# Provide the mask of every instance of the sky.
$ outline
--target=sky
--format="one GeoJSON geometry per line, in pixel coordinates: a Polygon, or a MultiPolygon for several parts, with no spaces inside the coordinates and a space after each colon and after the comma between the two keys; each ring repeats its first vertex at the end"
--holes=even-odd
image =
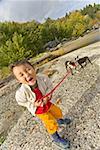
{"type": "Polygon", "coordinates": [[[89,4],[93,4],[94,3],[99,4],[99,0],[0,0],[0,21],[8,21],[23,22],[32,21],[33,19],[39,22],[43,22],[49,17],[53,19],[61,18],[61,17],[65,16],[66,12],[68,13],[70,10],[70,12],[74,10],[83,8],[84,7],[89,4]]]}

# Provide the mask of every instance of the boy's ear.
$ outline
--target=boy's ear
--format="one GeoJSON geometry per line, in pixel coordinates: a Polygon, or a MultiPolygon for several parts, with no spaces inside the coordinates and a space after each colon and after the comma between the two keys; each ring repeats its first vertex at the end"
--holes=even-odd
{"type": "Polygon", "coordinates": [[[15,76],[15,80],[20,83],[20,82],[15,76]]]}
{"type": "Polygon", "coordinates": [[[18,82],[20,83],[21,82],[17,79],[15,75],[13,75],[14,79],[18,82]]]}
{"type": "Polygon", "coordinates": [[[36,74],[40,72],[40,68],[39,67],[35,67],[34,69],[36,73],[36,74]]]}

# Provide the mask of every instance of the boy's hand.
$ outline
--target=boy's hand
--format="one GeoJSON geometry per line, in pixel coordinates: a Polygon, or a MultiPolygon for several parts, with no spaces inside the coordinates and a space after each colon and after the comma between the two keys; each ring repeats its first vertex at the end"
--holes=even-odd
{"type": "Polygon", "coordinates": [[[37,107],[41,106],[42,108],[44,104],[45,106],[49,100],[51,100],[52,95],[51,95],[47,97],[46,97],[42,100],[40,101],[38,100],[34,102],[34,106],[37,107]]]}
{"type": "Polygon", "coordinates": [[[35,107],[43,106],[43,102],[41,101],[35,101],[34,104],[35,107]]]}
{"type": "Polygon", "coordinates": [[[49,100],[49,97],[45,97],[43,100],[43,104],[46,105],[49,100]]]}
{"type": "Polygon", "coordinates": [[[49,100],[51,100],[51,97],[52,95],[49,96],[44,98],[43,100],[43,104],[46,105],[49,100]]]}

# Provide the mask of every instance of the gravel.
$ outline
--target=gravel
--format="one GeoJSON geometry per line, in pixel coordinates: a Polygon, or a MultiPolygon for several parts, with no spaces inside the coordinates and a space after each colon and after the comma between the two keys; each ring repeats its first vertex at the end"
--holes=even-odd
{"type": "MultiPolygon", "coordinates": [[[[87,55],[90,59],[94,65],[89,64],[82,70],[78,65],[78,72],[68,76],[57,90],[53,93],[53,101],[59,97],[63,101],[58,105],[62,108],[64,116],[70,117],[72,119],[72,123],[66,127],[62,127],[59,131],[59,134],[64,137],[70,139],[71,143],[71,150],[100,150],[100,78],[99,65],[98,63],[100,59],[100,53],[99,48],[100,42],[97,42],[86,47],[82,48],[70,53],[56,59],[42,66],[41,68],[46,69],[57,70],[51,77],[54,86],[65,76],[66,70],[64,64],[66,60],[73,60],[78,54],[80,58],[87,55]]],[[[42,124],[41,121],[31,115],[27,110],[22,108],[18,106],[15,100],[14,96],[16,88],[19,86],[14,79],[13,84],[8,85],[8,90],[4,89],[3,92],[0,92],[1,96],[0,101],[0,133],[6,133],[6,138],[3,144],[1,145],[0,150],[60,150],[52,141],[42,124]]]]}

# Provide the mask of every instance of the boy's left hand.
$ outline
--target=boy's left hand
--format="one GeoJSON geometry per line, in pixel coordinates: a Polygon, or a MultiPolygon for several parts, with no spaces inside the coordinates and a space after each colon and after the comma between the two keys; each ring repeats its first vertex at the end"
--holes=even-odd
{"type": "Polygon", "coordinates": [[[49,100],[51,99],[51,95],[49,96],[44,98],[43,100],[43,104],[46,105],[49,100]]]}

